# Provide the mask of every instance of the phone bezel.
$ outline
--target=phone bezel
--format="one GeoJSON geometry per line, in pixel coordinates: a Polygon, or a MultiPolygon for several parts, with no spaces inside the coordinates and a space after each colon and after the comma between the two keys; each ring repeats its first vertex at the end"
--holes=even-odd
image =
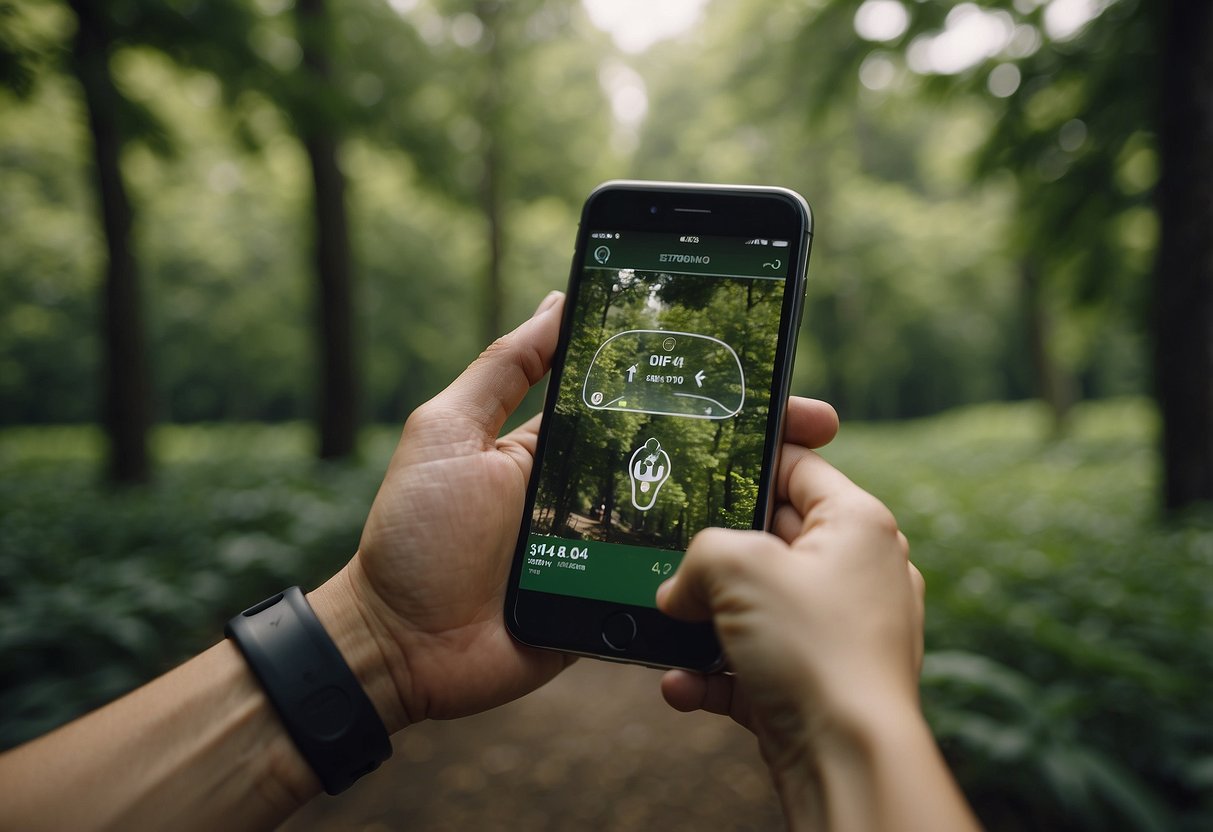
{"type": "Polygon", "coordinates": [[[523,589],[518,587],[550,421],[564,370],[563,360],[570,336],[589,234],[593,230],[687,233],[732,237],[764,236],[788,239],[789,272],[781,308],[779,336],[771,381],[770,413],[764,443],[764,468],[759,483],[755,529],[769,527],[773,505],[772,493],[794,356],[795,336],[802,310],[807,262],[812,236],[812,213],[802,196],[786,188],[657,182],[612,181],[595,188],[583,207],[570,273],[556,356],[551,370],[533,468],[513,555],[505,605],[505,623],[513,637],[524,644],[603,659],[663,667],[679,667],[705,672],[721,669],[724,659],[711,624],[679,622],[652,608],[523,589]],[[609,647],[603,636],[604,620],[623,611],[636,622],[636,637],[623,651],[609,647]]]}

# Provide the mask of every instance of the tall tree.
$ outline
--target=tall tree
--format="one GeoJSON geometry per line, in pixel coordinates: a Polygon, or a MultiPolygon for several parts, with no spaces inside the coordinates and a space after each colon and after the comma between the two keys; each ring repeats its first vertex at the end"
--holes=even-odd
{"type": "Polygon", "coordinates": [[[332,63],[335,37],[333,21],[326,0],[297,0],[295,12],[302,54],[302,85],[309,93],[295,102],[294,120],[309,159],[313,185],[314,266],[317,283],[318,348],[321,370],[317,404],[320,458],[329,459],[349,457],[355,450],[358,421],[358,373],[354,339],[355,297],[346,202],[346,179],[339,163],[342,119],[335,104],[341,97],[335,85],[332,63]]]}
{"type": "MultiPolygon", "coordinates": [[[[312,175],[313,259],[317,289],[317,349],[320,366],[317,412],[320,457],[341,458],[354,452],[357,426],[358,395],[352,270],[345,200],[346,182],[338,161],[342,129],[350,118],[334,65],[336,23],[326,0],[300,0],[294,6],[295,35],[302,56],[297,66],[282,66],[256,51],[249,35],[260,27],[280,27],[281,21],[271,20],[248,0],[217,0],[203,4],[164,3],[159,0],[135,0],[113,18],[121,21],[122,43],[154,47],[183,65],[214,73],[232,102],[250,91],[266,96],[287,114],[308,157],[312,175]]],[[[73,6],[96,5],[73,0],[73,6]]]]}
{"type": "Polygon", "coordinates": [[[1213,503],[1213,153],[1213,5],[1205,0],[1172,0],[1164,5],[1159,51],[1161,61],[1159,130],[1160,178],[1155,195],[1161,230],[1155,269],[1154,354],[1156,393],[1162,414],[1163,496],[1166,507],[1173,510],[1197,502],[1213,503]]]}
{"type": "Polygon", "coordinates": [[[101,5],[87,0],[70,0],[78,23],[72,46],[72,69],[83,91],[92,143],[95,182],[107,253],[103,291],[103,341],[105,348],[103,391],[103,424],[109,439],[109,477],[117,483],[139,483],[150,477],[147,435],[151,419],[150,388],[146,359],[139,275],[131,237],[135,213],[127,193],[121,168],[122,151],[127,139],[120,117],[124,107],[110,70],[110,55],[115,43],[115,33],[101,5]]]}
{"type": "Polygon", "coordinates": [[[484,28],[484,65],[477,111],[482,130],[482,168],[479,192],[480,204],[486,221],[488,252],[485,268],[481,341],[490,344],[502,331],[504,294],[503,277],[504,242],[503,167],[503,147],[504,143],[502,109],[505,105],[503,75],[505,68],[505,50],[508,36],[501,20],[502,6],[500,0],[480,0],[476,5],[476,14],[484,28]]]}
{"type": "Polygon", "coordinates": [[[1213,500],[1213,213],[1210,200],[1210,159],[1213,12],[1208,2],[1121,0],[1090,6],[1081,19],[1064,17],[1052,4],[991,0],[980,5],[939,0],[855,4],[833,0],[806,21],[796,42],[800,54],[813,54],[857,29],[869,42],[849,37],[850,48],[830,50],[831,71],[806,74],[805,96],[816,112],[855,88],[866,61],[877,61],[894,74],[910,69],[922,78],[916,89],[932,97],[964,92],[986,101],[998,123],[976,155],[976,172],[982,178],[1012,174],[1020,201],[1013,243],[1022,264],[1039,390],[1063,416],[1071,386],[1057,368],[1041,293],[1049,289],[1072,309],[1099,304],[1110,314],[1129,318],[1139,313],[1146,274],[1125,263],[1120,218],[1153,202],[1161,225],[1153,277],[1154,315],[1139,323],[1153,334],[1155,389],[1163,420],[1164,504],[1169,508],[1213,500]],[[951,63],[948,54],[974,23],[983,31],[987,51],[971,50],[967,61],[951,63]],[[1156,154],[1162,177],[1154,191],[1140,161],[1156,154]]]}
{"type": "Polygon", "coordinates": [[[560,200],[573,211],[608,160],[600,139],[610,121],[597,79],[599,54],[606,36],[591,27],[578,5],[544,0],[432,0],[405,14],[405,18],[429,33],[429,61],[424,78],[414,78],[411,90],[401,91],[399,101],[418,102],[417,113],[398,127],[401,138],[418,160],[425,184],[462,203],[476,208],[484,218],[484,258],[478,307],[478,331],[485,344],[503,331],[509,295],[506,272],[512,249],[511,220],[526,201],[560,200]],[[437,111],[436,117],[418,118],[425,111],[437,111]],[[558,151],[551,145],[556,136],[560,144],[558,151]]]}

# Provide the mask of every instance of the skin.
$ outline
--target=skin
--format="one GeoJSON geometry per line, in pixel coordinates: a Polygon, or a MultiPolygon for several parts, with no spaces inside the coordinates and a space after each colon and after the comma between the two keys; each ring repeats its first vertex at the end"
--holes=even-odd
{"type": "MultiPolygon", "coordinates": [[[[921,589],[890,515],[808,450],[829,441],[838,429],[837,415],[824,403],[794,397],[788,407],[775,535],[710,531],[696,538],[675,580],[662,587],[659,602],[673,615],[690,618],[715,617],[737,678],[667,674],[662,689],[674,707],[730,713],[757,732],[793,825],[815,823],[849,800],[901,807],[883,799],[884,777],[896,777],[864,754],[869,708],[917,727],[916,676],[921,654],[921,589]],[[817,582],[842,581],[827,592],[817,582]]],[[[505,585],[537,439],[538,418],[501,437],[503,423],[548,369],[557,340],[563,296],[553,292],[527,322],[492,345],[448,388],[410,416],[367,520],[357,553],[342,570],[308,596],[313,608],[368,694],[390,733],[423,719],[460,717],[501,705],[546,683],[572,661],[564,655],[523,647],[510,638],[502,621],[505,585]]],[[[91,828],[271,829],[320,791],[320,784],[293,745],[234,645],[224,640],[169,673],[86,717],[0,756],[0,828],[40,829],[91,828]]],[[[925,734],[904,750],[927,755],[935,746],[925,734]]],[[[906,732],[891,720],[894,739],[906,732]]]]}
{"type": "Polygon", "coordinates": [[[937,748],[919,708],[918,680],[923,654],[924,580],[908,558],[909,545],[889,510],[806,447],[785,445],[777,488],[780,501],[771,533],[709,528],[694,538],[678,573],[658,589],[658,606],[669,615],[689,620],[713,619],[734,675],[705,676],[671,670],[662,680],[663,695],[674,708],[726,714],[756,733],[791,828],[845,830],[899,829],[970,830],[978,827],[937,748]]]}

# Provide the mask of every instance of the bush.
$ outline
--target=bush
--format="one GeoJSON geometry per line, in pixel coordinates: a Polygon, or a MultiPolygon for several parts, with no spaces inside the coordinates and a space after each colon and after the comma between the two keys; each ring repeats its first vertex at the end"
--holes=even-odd
{"type": "MultiPolygon", "coordinates": [[[[910,423],[847,425],[825,455],[886,502],[898,516],[928,584],[927,649],[922,691],[926,710],[964,789],[990,829],[1213,829],[1213,697],[1209,696],[1213,669],[1213,515],[1164,524],[1157,515],[1153,410],[1137,400],[1083,405],[1068,439],[1048,442],[1047,416],[1033,404],[984,405],[910,423]]],[[[340,566],[357,547],[359,531],[398,431],[384,428],[364,435],[365,463],[337,467],[311,461],[310,433],[301,426],[272,426],[161,427],[155,438],[161,473],[153,486],[115,494],[98,489],[100,437],[88,428],[13,429],[0,433],[0,742],[13,746],[129,689],[215,640],[226,617],[292,582],[311,586],[340,566]]]]}
{"type": "Polygon", "coordinates": [[[928,601],[924,702],[942,745],[982,819],[990,828],[1207,829],[1213,822],[1213,735],[1211,583],[1213,520],[1208,514],[1169,524],[1158,519],[1153,410],[1135,400],[1083,405],[1068,439],[1048,442],[1047,416],[1036,404],[983,405],[912,423],[846,426],[825,455],[892,507],[912,545],[912,556],[927,579],[928,601]]]}
{"type": "Polygon", "coordinates": [[[116,697],[215,641],[227,617],[293,582],[310,587],[340,567],[356,549],[361,528],[395,437],[385,431],[368,438],[375,462],[348,466],[316,463],[310,456],[311,433],[301,426],[160,427],[154,440],[162,466],[154,485],[115,493],[100,488],[99,438],[92,428],[21,428],[0,432],[0,714],[0,747],[10,747],[116,697]]]}

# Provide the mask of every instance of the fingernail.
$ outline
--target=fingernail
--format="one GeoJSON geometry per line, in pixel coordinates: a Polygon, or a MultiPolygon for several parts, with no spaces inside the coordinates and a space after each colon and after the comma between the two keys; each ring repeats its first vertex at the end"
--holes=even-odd
{"type": "Polygon", "coordinates": [[[557,290],[553,290],[547,294],[536,309],[532,316],[535,317],[553,307],[560,299],[563,293],[557,290]]]}

